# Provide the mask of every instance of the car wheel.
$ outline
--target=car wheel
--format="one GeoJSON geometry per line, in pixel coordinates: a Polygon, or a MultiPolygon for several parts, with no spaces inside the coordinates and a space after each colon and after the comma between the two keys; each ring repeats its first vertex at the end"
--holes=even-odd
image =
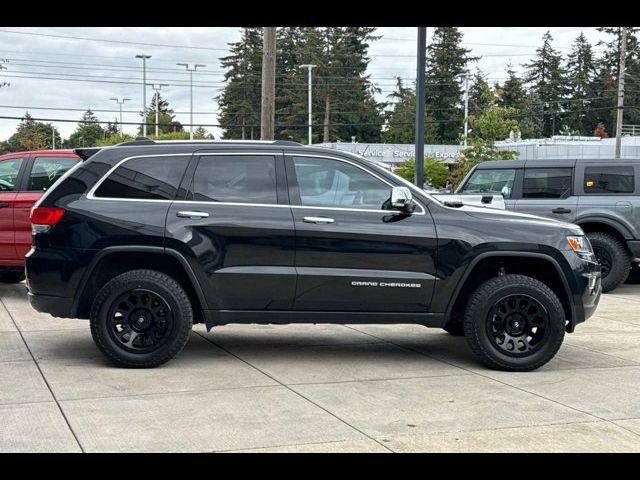
{"type": "Polygon", "coordinates": [[[161,365],[175,357],[186,345],[192,328],[193,312],[189,298],[182,286],[169,276],[159,272],[150,270],[134,270],[120,275],[108,282],[98,293],[93,303],[90,316],[91,331],[94,341],[103,354],[118,366],[137,368],[149,368],[161,365]]]}
{"type": "Polygon", "coordinates": [[[602,269],[602,292],[608,292],[613,290],[625,282],[629,274],[631,266],[630,257],[622,243],[616,238],[610,234],[599,232],[592,232],[587,234],[594,251],[596,258],[602,269]]]}
{"type": "Polygon", "coordinates": [[[23,271],[6,271],[4,272],[0,272],[0,283],[18,283],[24,280],[25,276],[23,271]]]}
{"type": "Polygon", "coordinates": [[[565,334],[565,313],[560,301],[553,291],[540,281],[526,276],[510,274],[491,279],[481,285],[472,295],[466,307],[464,322],[465,337],[472,351],[487,365],[492,368],[507,371],[528,371],[536,369],[545,364],[554,357],[561,345],[565,334]]]}

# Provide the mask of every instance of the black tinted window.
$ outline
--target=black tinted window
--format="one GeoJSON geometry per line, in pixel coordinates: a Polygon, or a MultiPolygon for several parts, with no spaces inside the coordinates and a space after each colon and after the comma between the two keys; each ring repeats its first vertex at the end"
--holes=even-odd
{"type": "Polygon", "coordinates": [[[165,157],[144,157],[128,160],[114,170],[95,192],[95,196],[100,197],[135,199],[173,199],[175,195],[190,156],[167,156],[165,157]]]}
{"type": "Polygon", "coordinates": [[[195,172],[193,186],[193,200],[223,202],[277,204],[276,174],[275,169],[275,157],[264,155],[210,155],[201,157],[195,172]]]}
{"type": "Polygon", "coordinates": [[[61,157],[37,157],[34,161],[29,180],[28,191],[40,191],[48,189],[54,183],[65,173],[81,160],[77,158],[61,157]]]}
{"type": "Polygon", "coordinates": [[[294,162],[300,195],[301,205],[308,206],[341,207],[367,209],[383,209],[385,202],[390,199],[391,187],[379,179],[360,168],[345,162],[323,158],[295,157],[294,162]]]}
{"type": "Polygon", "coordinates": [[[635,180],[634,175],[634,166],[595,166],[595,167],[585,167],[584,184],[584,189],[585,193],[633,193],[635,180]]]}
{"type": "Polygon", "coordinates": [[[0,162],[0,192],[5,191],[13,191],[16,187],[17,177],[21,166],[24,159],[20,158],[15,159],[11,159],[0,162]]]}
{"type": "Polygon", "coordinates": [[[561,198],[569,196],[571,192],[572,173],[571,168],[527,168],[524,173],[523,198],[561,198]]]}

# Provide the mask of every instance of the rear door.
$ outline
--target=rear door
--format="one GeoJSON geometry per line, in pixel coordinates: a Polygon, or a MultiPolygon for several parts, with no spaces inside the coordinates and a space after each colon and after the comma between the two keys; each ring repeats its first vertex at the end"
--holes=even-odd
{"type": "Polygon", "coordinates": [[[11,158],[0,161],[0,266],[4,266],[19,265],[17,252],[15,248],[15,240],[14,217],[15,201],[21,178],[26,162],[26,158],[11,158]]]}
{"type": "Polygon", "coordinates": [[[21,260],[31,247],[31,235],[30,212],[35,202],[67,171],[80,161],[80,157],[58,154],[41,154],[30,159],[25,170],[24,179],[15,199],[14,217],[15,245],[18,256],[21,260]]]}
{"type": "Polygon", "coordinates": [[[287,194],[282,151],[235,151],[197,152],[194,157],[185,199],[173,202],[168,212],[166,246],[182,251],[191,261],[210,308],[217,310],[286,310],[291,307],[296,282],[293,220],[287,194]]]}
{"type": "Polygon", "coordinates": [[[573,222],[577,214],[577,197],[573,191],[573,168],[569,166],[559,167],[536,167],[526,166],[524,170],[522,193],[521,198],[517,200],[516,210],[525,213],[542,216],[564,221],[573,222]]]}

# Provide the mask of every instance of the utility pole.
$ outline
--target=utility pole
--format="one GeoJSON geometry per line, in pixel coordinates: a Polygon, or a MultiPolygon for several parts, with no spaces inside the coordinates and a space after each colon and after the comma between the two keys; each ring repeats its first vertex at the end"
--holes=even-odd
{"type": "Polygon", "coordinates": [[[123,122],[122,115],[122,106],[125,102],[130,100],[131,99],[127,98],[120,99],[113,97],[109,99],[116,101],[119,105],[119,116],[120,120],[119,127],[121,137],[122,135],[122,120],[123,122]]]}
{"type": "Polygon", "coordinates": [[[52,125],[52,150],[55,150],[55,129],[52,125]]]}
{"type": "Polygon", "coordinates": [[[195,64],[190,68],[189,64],[185,63],[178,63],[175,65],[185,66],[186,70],[190,73],[190,140],[193,140],[193,72],[197,70],[198,66],[203,68],[207,66],[203,64],[195,64]]]}
{"type": "Polygon", "coordinates": [[[467,71],[464,75],[465,92],[464,103],[465,112],[464,115],[465,116],[464,123],[464,147],[467,148],[468,128],[468,113],[469,91],[469,72],[467,71]]]}
{"type": "Polygon", "coordinates": [[[426,62],[426,27],[418,27],[417,50],[417,66],[416,101],[417,108],[415,130],[415,147],[416,175],[415,182],[418,187],[422,189],[424,185],[424,142],[425,120],[425,84],[426,62]]]}
{"type": "Polygon", "coordinates": [[[143,116],[143,136],[145,137],[147,136],[146,113],[146,60],[152,57],[149,55],[144,55],[136,55],[135,58],[139,58],[143,60],[143,110],[142,108],[143,116]]]}
{"type": "Polygon", "coordinates": [[[621,156],[622,136],[623,110],[624,110],[624,87],[625,73],[626,51],[626,35],[627,27],[621,27],[622,31],[622,34],[620,50],[620,64],[619,68],[618,91],[617,113],[616,128],[616,137],[615,158],[620,160],[621,156]]]}
{"type": "Polygon", "coordinates": [[[275,70],[276,48],[276,27],[263,27],[263,50],[262,73],[262,90],[261,94],[262,98],[261,111],[261,140],[274,140],[274,123],[275,83],[275,70]]]}
{"type": "Polygon", "coordinates": [[[161,89],[163,86],[167,86],[167,84],[160,84],[156,86],[155,84],[152,84],[152,88],[156,91],[155,98],[155,136],[158,137],[159,133],[159,93],[161,89]]]}
{"type": "Polygon", "coordinates": [[[308,145],[312,145],[312,69],[317,66],[309,63],[304,65],[300,65],[300,68],[308,68],[308,145]]]}

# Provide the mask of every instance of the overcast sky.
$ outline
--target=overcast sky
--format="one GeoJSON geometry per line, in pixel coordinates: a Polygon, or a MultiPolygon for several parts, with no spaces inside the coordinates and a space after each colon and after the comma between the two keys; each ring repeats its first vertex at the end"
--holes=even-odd
{"type": "MultiPolygon", "coordinates": [[[[186,28],[124,27],[74,28],[64,27],[0,28],[0,58],[8,61],[0,74],[0,81],[11,82],[9,87],[0,88],[0,116],[21,117],[27,108],[34,118],[78,120],[85,109],[92,108],[100,120],[112,120],[118,116],[116,103],[110,97],[131,98],[124,105],[123,122],[139,121],[138,111],[142,110],[142,60],[134,58],[136,54],[153,55],[147,62],[147,83],[168,84],[162,88],[162,94],[177,113],[176,120],[189,123],[189,77],[184,67],[176,66],[177,62],[199,63],[208,65],[194,74],[194,123],[217,124],[217,104],[212,98],[219,94],[223,77],[219,57],[226,55],[228,43],[240,39],[240,27],[190,27],[186,28]],[[49,108],[79,109],[75,110],[49,110],[49,108]],[[74,39],[55,36],[79,37],[74,39]]],[[[516,70],[532,58],[545,32],[549,29],[554,39],[554,48],[566,53],[581,30],[594,45],[605,37],[593,27],[463,27],[463,44],[472,50],[472,55],[483,57],[475,64],[487,74],[489,80],[503,81],[507,64],[510,60],[516,70]]],[[[416,27],[380,27],[377,33],[383,37],[372,44],[370,51],[371,61],[369,71],[373,82],[380,86],[384,97],[393,90],[395,76],[403,76],[409,83],[414,80],[416,66],[415,53],[416,27]]],[[[0,119],[0,139],[4,140],[13,133],[19,120],[0,119]]],[[[77,123],[53,122],[64,137],[68,137],[77,123]]],[[[220,129],[205,127],[219,139],[220,129]]],[[[125,132],[135,133],[135,126],[124,126],[125,132]]],[[[154,92],[147,88],[147,103],[154,92]]],[[[428,27],[428,42],[434,29],[428,27]]]]}

